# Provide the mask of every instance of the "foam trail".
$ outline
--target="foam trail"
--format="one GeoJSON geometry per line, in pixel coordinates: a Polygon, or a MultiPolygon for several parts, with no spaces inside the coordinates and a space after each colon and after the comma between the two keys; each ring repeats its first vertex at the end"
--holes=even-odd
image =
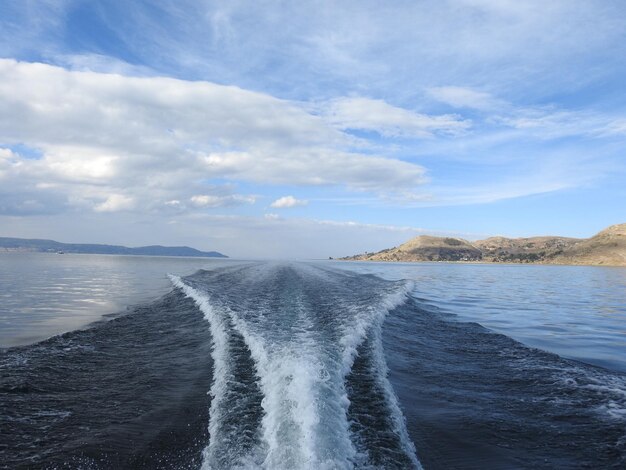
{"type": "Polygon", "coordinates": [[[388,369],[384,355],[381,336],[383,323],[387,313],[406,302],[415,285],[411,282],[404,282],[401,287],[384,295],[378,302],[365,308],[353,308],[354,323],[345,325],[341,343],[343,347],[343,357],[342,372],[344,380],[351,371],[359,348],[370,335],[373,360],[370,372],[376,379],[383,391],[395,433],[399,438],[403,449],[414,468],[418,469],[422,468],[416,454],[415,446],[409,437],[404,416],[401,410],[395,393],[387,378],[388,369]]]}
{"type": "Polygon", "coordinates": [[[183,282],[180,277],[173,275],[168,275],[174,286],[182,290],[185,295],[193,300],[202,312],[209,324],[213,341],[212,356],[214,367],[213,382],[209,393],[212,398],[210,408],[209,426],[210,440],[203,453],[203,469],[220,468],[226,463],[233,465],[233,454],[240,453],[235,459],[243,466],[248,466],[250,461],[254,461],[254,456],[240,454],[242,449],[232,448],[232,441],[237,441],[234,435],[225,429],[225,411],[233,404],[228,403],[229,384],[236,382],[231,361],[229,360],[231,352],[229,342],[227,318],[216,313],[212,307],[207,296],[203,295],[183,282]]]}
{"type": "Polygon", "coordinates": [[[417,457],[415,446],[409,437],[406,425],[406,421],[399,404],[398,399],[388,378],[388,368],[384,354],[382,339],[382,322],[374,326],[373,333],[372,347],[373,353],[373,359],[371,371],[377,380],[384,392],[389,411],[393,425],[393,430],[399,437],[404,451],[415,468],[423,469],[417,457]]]}
{"type": "MultiPolygon", "coordinates": [[[[289,341],[282,341],[278,338],[266,337],[256,328],[253,322],[248,323],[231,310],[222,305],[210,305],[208,297],[178,279],[178,286],[182,286],[184,292],[196,301],[202,310],[209,312],[208,319],[217,323],[216,317],[228,317],[233,327],[244,339],[254,360],[264,398],[262,404],[265,413],[263,419],[263,437],[266,455],[262,467],[276,469],[284,468],[337,469],[352,467],[351,460],[355,452],[349,437],[349,426],[342,409],[342,397],[336,393],[337,383],[333,383],[309,333],[311,325],[307,322],[306,313],[296,302],[288,313],[295,316],[294,326],[288,332],[289,341]],[[325,442],[320,427],[333,428],[334,440],[325,442]],[[225,315],[215,315],[216,310],[225,315]]],[[[271,328],[264,333],[278,332],[271,328]]],[[[340,380],[339,389],[343,388],[340,380]]]]}
{"type": "MultiPolygon", "coordinates": [[[[350,458],[354,451],[346,432],[344,441],[333,443],[340,452],[333,452],[332,448],[321,449],[317,440],[318,432],[317,428],[322,420],[320,406],[326,406],[320,396],[320,386],[325,379],[323,365],[314,353],[306,350],[311,344],[304,335],[296,335],[302,352],[288,346],[268,348],[263,339],[253,332],[245,322],[233,315],[233,323],[244,338],[256,363],[261,385],[264,395],[263,406],[265,413],[263,420],[263,435],[268,447],[267,455],[263,463],[264,468],[350,468],[350,458]]],[[[341,426],[347,431],[346,422],[341,426]]]]}
{"type": "MultiPolygon", "coordinates": [[[[229,358],[229,335],[239,335],[253,361],[257,383],[263,398],[260,404],[263,411],[256,448],[236,464],[270,469],[347,469],[356,466],[370,466],[356,450],[348,416],[350,407],[345,379],[351,371],[360,346],[380,329],[386,313],[406,301],[411,285],[384,283],[375,278],[366,279],[372,289],[361,287],[361,278],[349,277],[308,266],[256,265],[218,273],[204,272],[185,281],[171,275],[172,282],[197,303],[215,332],[214,358],[216,365],[210,423],[211,441],[205,452],[205,465],[207,469],[225,461],[217,458],[224,453],[219,444],[227,440],[221,435],[224,401],[233,373],[229,358]]],[[[371,370],[385,389],[386,411],[395,415],[388,420],[414,467],[420,467],[408,436],[397,400],[386,378],[386,366],[381,348],[376,364],[381,370],[371,370]]],[[[379,339],[375,346],[382,348],[379,339]]]]}
{"type": "Polygon", "coordinates": [[[342,366],[342,371],[345,378],[352,368],[358,348],[363,342],[371,328],[375,324],[381,325],[387,313],[405,302],[414,285],[410,282],[405,282],[400,289],[394,290],[387,295],[381,298],[379,302],[365,307],[349,306],[353,314],[354,322],[347,323],[343,328],[343,335],[340,341],[343,347],[342,366]]]}

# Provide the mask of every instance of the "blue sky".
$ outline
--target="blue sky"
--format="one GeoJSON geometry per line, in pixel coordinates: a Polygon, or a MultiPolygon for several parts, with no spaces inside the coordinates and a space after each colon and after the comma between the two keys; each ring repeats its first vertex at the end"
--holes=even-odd
{"type": "Polygon", "coordinates": [[[422,233],[459,236],[474,239],[492,235],[521,236],[552,234],[586,237],[611,224],[626,222],[626,5],[620,1],[520,1],[504,0],[315,2],[10,0],[0,3],[0,235],[55,238],[61,241],[140,244],[187,244],[240,257],[327,257],[386,248],[422,233]]]}

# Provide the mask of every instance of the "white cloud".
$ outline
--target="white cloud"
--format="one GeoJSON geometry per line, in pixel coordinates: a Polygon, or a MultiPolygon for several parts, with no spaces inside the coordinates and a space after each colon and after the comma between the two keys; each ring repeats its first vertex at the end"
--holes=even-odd
{"type": "MultiPolygon", "coordinates": [[[[129,3],[119,14],[102,15],[101,20],[128,49],[127,53],[153,68],[172,75],[184,74],[271,92],[302,100],[302,94],[316,98],[337,96],[356,91],[373,96],[393,96],[395,101],[425,87],[468,81],[474,86],[490,83],[532,92],[543,84],[555,91],[575,88],[599,75],[611,75],[618,67],[596,67],[598,58],[618,63],[625,30],[621,1],[539,0],[465,0],[456,2],[433,0],[414,2],[345,1],[338,5],[334,2],[304,0],[295,4],[259,2],[200,2],[188,0],[162,0],[148,8],[144,2],[129,3]]],[[[18,49],[36,25],[31,19],[25,32],[7,30],[6,48],[18,49]],[[18,40],[10,35],[19,33],[18,40]]],[[[63,10],[56,14],[32,8],[28,17],[45,20],[55,17],[62,27],[63,10]]]]}
{"type": "MultiPolygon", "coordinates": [[[[620,0],[525,0],[480,0],[400,2],[381,2],[373,0],[335,2],[302,0],[296,4],[230,1],[162,0],[155,4],[151,2],[127,2],[123,9],[99,7],[97,18],[115,40],[113,45],[124,44],[123,54],[137,63],[171,76],[203,78],[220,83],[229,83],[294,99],[323,99],[356,92],[401,103],[415,96],[415,91],[443,84],[467,83],[493,90],[502,88],[529,95],[577,90],[599,78],[623,75],[624,6],[620,0]]],[[[76,2],[66,0],[41,0],[37,2],[7,2],[6,13],[0,20],[0,57],[43,57],[50,61],[98,71],[106,59],[82,51],[103,49],[93,46],[88,33],[74,38],[80,45],[81,56],[67,47],[65,22],[76,2]]],[[[113,62],[110,70],[124,70],[124,66],[113,62]]]]}
{"type": "Polygon", "coordinates": [[[341,98],[330,101],[327,105],[326,116],[330,123],[340,129],[352,129],[373,131],[385,136],[394,137],[431,137],[435,134],[459,134],[470,127],[470,122],[455,115],[439,115],[433,116],[413,112],[409,110],[393,106],[382,100],[356,98],[341,98]]]}
{"type": "Polygon", "coordinates": [[[371,192],[381,195],[399,190],[414,190],[425,181],[425,170],[416,164],[382,156],[361,154],[352,150],[354,139],[329,125],[324,119],[306,111],[302,106],[264,94],[207,82],[193,82],[157,77],[129,77],[104,73],[70,71],[47,64],[18,62],[0,58],[0,142],[10,145],[22,143],[41,152],[43,157],[36,159],[19,159],[7,168],[6,159],[2,171],[10,173],[16,187],[37,189],[39,183],[45,182],[56,187],[56,191],[77,207],[93,207],[97,210],[113,210],[122,199],[94,206],[92,201],[106,199],[110,193],[134,201],[133,208],[155,210],[173,200],[190,201],[192,197],[207,195],[206,199],[195,199],[187,208],[249,202],[240,196],[206,193],[207,182],[215,178],[269,184],[326,185],[371,192]]]}
{"type": "Polygon", "coordinates": [[[270,207],[275,208],[290,208],[300,206],[304,206],[308,204],[307,200],[296,199],[294,196],[289,195],[280,198],[271,203],[270,207]]]}
{"type": "Polygon", "coordinates": [[[16,163],[18,157],[11,149],[5,148],[0,147],[0,179],[5,175],[7,171],[11,169],[16,163]]]}
{"type": "Polygon", "coordinates": [[[114,194],[109,196],[105,201],[95,206],[95,211],[100,212],[115,212],[125,210],[129,210],[133,208],[136,202],[131,198],[120,194],[114,194]]]}
{"type": "Polygon", "coordinates": [[[11,149],[5,148],[1,148],[0,146],[0,160],[7,160],[10,158],[14,157],[14,153],[11,149]]]}
{"type": "Polygon", "coordinates": [[[487,112],[486,122],[498,126],[511,128],[523,132],[529,137],[536,137],[544,139],[551,139],[569,136],[608,137],[606,136],[625,134],[626,121],[621,114],[603,113],[590,110],[570,110],[551,105],[530,107],[526,106],[516,106],[490,94],[463,87],[437,87],[428,89],[428,93],[436,100],[459,108],[471,108],[487,112]]]}
{"type": "MultiPolygon", "coordinates": [[[[425,169],[412,162],[352,151],[353,138],[336,129],[354,127],[394,135],[409,135],[463,132],[469,122],[454,116],[427,116],[389,105],[385,101],[360,98],[344,98],[326,102],[329,111],[320,118],[302,106],[264,94],[203,82],[192,82],[154,77],[130,77],[88,72],[73,72],[49,65],[0,60],[0,141],[6,145],[21,144],[41,152],[43,157],[31,160],[4,148],[0,164],[0,175],[5,195],[4,211],[30,213],[74,209],[99,211],[138,210],[180,212],[253,203],[254,196],[238,194],[232,182],[247,181],[262,185],[333,186],[370,193],[364,197],[396,205],[417,206],[453,204],[485,200],[481,197],[458,198],[448,184],[449,197],[436,190],[447,186],[444,180],[435,181],[438,187],[428,188],[425,169]],[[29,205],[19,204],[19,199],[37,202],[29,205]],[[108,201],[111,194],[126,198],[108,201]],[[216,178],[222,181],[219,186],[209,183],[216,178]],[[335,129],[325,119],[333,121],[335,129]]],[[[574,135],[600,137],[624,134],[624,118],[586,111],[567,111],[554,108],[516,108],[509,104],[475,125],[489,124],[512,133],[496,143],[501,146],[526,137],[545,139],[574,135]]],[[[556,179],[547,184],[538,179],[530,166],[519,163],[529,182],[525,191],[493,192],[493,201],[511,194],[529,194],[572,186],[581,176],[556,179]]],[[[454,155],[463,145],[479,152],[475,142],[464,135],[454,139],[430,139],[432,150],[419,146],[432,154],[454,155]]],[[[483,106],[482,100],[499,101],[495,97],[469,94],[475,106],[483,106]]],[[[483,162],[489,158],[490,148],[480,147],[483,162]]]]}
{"type": "Polygon", "coordinates": [[[626,135],[626,118],[616,119],[608,125],[606,131],[606,135],[626,135]]]}
{"type": "Polygon", "coordinates": [[[507,105],[503,101],[495,99],[491,94],[479,91],[469,88],[453,86],[447,86],[443,87],[432,87],[427,90],[430,95],[436,100],[458,108],[472,108],[482,110],[490,110],[507,105]]]}
{"type": "Polygon", "coordinates": [[[58,54],[54,55],[54,60],[55,64],[74,71],[93,72],[97,72],[122,75],[127,76],[153,76],[157,75],[154,70],[138,65],[134,65],[114,57],[93,53],[87,53],[85,54],[58,54]]]}
{"type": "Polygon", "coordinates": [[[236,178],[260,183],[281,184],[294,184],[306,186],[343,185],[351,189],[370,191],[377,193],[394,192],[401,188],[415,188],[426,182],[425,169],[417,164],[378,156],[370,156],[322,147],[301,147],[297,145],[293,147],[287,146],[269,151],[260,148],[255,152],[216,152],[200,156],[204,171],[215,176],[236,178]]]}
{"type": "Polygon", "coordinates": [[[591,137],[604,137],[624,135],[626,128],[623,116],[606,113],[601,113],[588,110],[579,110],[575,111],[559,109],[554,107],[544,107],[542,108],[525,108],[513,109],[510,113],[492,117],[492,122],[515,129],[528,135],[544,139],[555,139],[568,136],[591,137]]]}
{"type": "Polygon", "coordinates": [[[211,207],[209,208],[224,207],[245,204],[254,204],[256,201],[256,196],[244,195],[234,194],[236,195],[219,196],[213,195],[195,195],[190,198],[192,204],[198,207],[211,207]]]}

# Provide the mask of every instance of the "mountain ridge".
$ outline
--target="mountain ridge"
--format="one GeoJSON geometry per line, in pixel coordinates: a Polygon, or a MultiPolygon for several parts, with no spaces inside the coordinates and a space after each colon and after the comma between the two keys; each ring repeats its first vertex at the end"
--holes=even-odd
{"type": "Polygon", "coordinates": [[[401,245],[374,253],[366,253],[340,258],[344,260],[373,261],[398,261],[403,262],[424,261],[473,262],[498,263],[523,263],[546,264],[626,266],[626,223],[610,226],[592,237],[584,239],[554,236],[543,236],[519,238],[511,238],[496,236],[472,242],[459,238],[422,235],[409,240],[401,245]]]}
{"type": "Polygon", "coordinates": [[[61,252],[66,253],[89,254],[131,255],[158,256],[208,257],[219,258],[227,258],[229,257],[216,251],[205,252],[186,246],[177,246],[171,247],[167,246],[155,245],[136,247],[128,247],[119,245],[97,244],[64,243],[46,239],[28,239],[9,237],[0,237],[0,252],[4,251],[21,252],[61,252]]]}

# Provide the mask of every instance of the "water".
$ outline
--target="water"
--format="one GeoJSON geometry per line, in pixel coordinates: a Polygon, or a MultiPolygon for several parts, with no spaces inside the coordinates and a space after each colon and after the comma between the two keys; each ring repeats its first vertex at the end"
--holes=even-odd
{"type": "Polygon", "coordinates": [[[71,254],[17,253],[0,253],[0,348],[28,344],[87,325],[99,319],[104,315],[122,312],[129,306],[155,299],[166,293],[172,287],[166,273],[189,273],[206,266],[219,266],[233,262],[229,260],[189,258],[71,254]]]}
{"type": "MultiPolygon", "coordinates": [[[[33,344],[10,348],[0,353],[0,467],[7,468],[508,468],[623,468],[626,463],[626,379],[621,371],[624,363],[623,332],[624,270],[512,266],[398,265],[363,263],[279,263],[196,260],[116,258],[111,267],[109,257],[65,257],[61,269],[95,278],[101,261],[110,274],[98,278],[116,302],[137,305],[119,316],[33,344]],[[543,349],[532,348],[512,338],[543,343],[543,349]],[[565,336],[571,344],[559,354],[565,336]],[[543,328],[556,323],[564,331],[543,328]],[[602,337],[605,348],[593,346],[602,337]],[[559,304],[558,282],[563,284],[559,304]]],[[[19,288],[34,284],[14,282],[11,308],[3,307],[3,316],[14,318],[34,297],[20,296],[19,288]]],[[[48,317],[72,316],[73,302],[57,295],[48,299],[48,317]]],[[[22,310],[19,330],[41,335],[38,312],[22,310]]],[[[40,271],[39,262],[49,264],[51,283],[59,281],[51,257],[27,257],[33,271],[40,271]]],[[[10,269],[2,263],[3,285],[10,269]]],[[[21,277],[29,277],[25,260],[21,277]]],[[[86,309],[75,310],[86,319],[86,309]]],[[[73,322],[62,322],[71,331],[73,322]]]]}
{"type": "Polygon", "coordinates": [[[626,268],[579,266],[504,265],[449,264],[445,263],[383,263],[362,262],[336,264],[335,266],[392,280],[407,279],[414,281],[415,288],[412,293],[424,308],[430,307],[457,315],[464,320],[478,322],[482,325],[503,333],[531,346],[548,350],[566,357],[626,372],[626,268]]]}

